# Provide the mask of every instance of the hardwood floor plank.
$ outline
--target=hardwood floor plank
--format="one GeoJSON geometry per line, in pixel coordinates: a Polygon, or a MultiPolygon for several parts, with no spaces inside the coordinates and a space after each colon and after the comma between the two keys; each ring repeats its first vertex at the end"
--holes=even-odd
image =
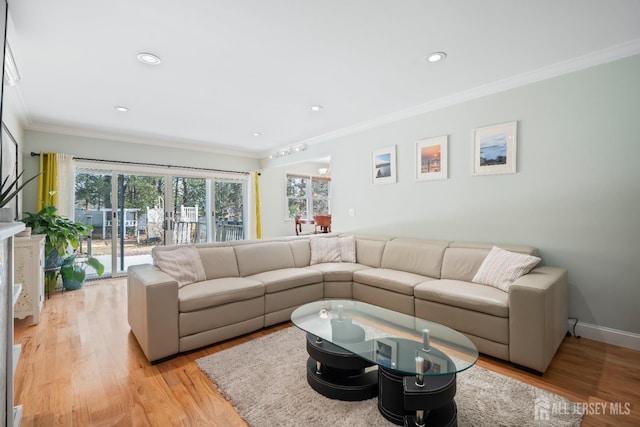
{"type": "MultiPolygon", "coordinates": [[[[242,427],[247,425],[195,363],[196,359],[291,326],[286,323],[188,353],[152,366],[146,359],[130,330],[127,321],[126,279],[110,281],[106,284],[90,285],[76,291],[54,294],[45,303],[40,324],[30,327],[30,318],[16,321],[15,340],[23,345],[15,380],[15,401],[23,406],[22,426],[187,426],[242,427]]],[[[517,368],[506,362],[482,355],[477,365],[564,396],[573,401],[588,404],[582,426],[640,426],[640,352],[589,340],[571,337],[565,339],[546,373],[541,376],[517,368]],[[610,411],[606,414],[592,414],[596,404],[605,405],[610,411]],[[623,414],[611,414],[617,407],[623,414]]]]}

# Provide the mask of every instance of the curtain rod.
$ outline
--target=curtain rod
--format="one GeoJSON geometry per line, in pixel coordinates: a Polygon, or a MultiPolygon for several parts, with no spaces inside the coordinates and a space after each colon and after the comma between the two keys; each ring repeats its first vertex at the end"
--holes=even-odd
{"type": "MultiPolygon", "coordinates": [[[[197,170],[215,172],[219,172],[249,175],[250,172],[218,169],[184,166],[180,166],[161,164],[139,162],[123,161],[118,161],[101,159],[97,159],[80,157],[74,157],[74,160],[80,160],[98,162],[118,164],[136,165],[143,166],[151,166],[182,169],[197,170]]],[[[39,157],[41,153],[31,152],[31,157],[39,157]]]]}

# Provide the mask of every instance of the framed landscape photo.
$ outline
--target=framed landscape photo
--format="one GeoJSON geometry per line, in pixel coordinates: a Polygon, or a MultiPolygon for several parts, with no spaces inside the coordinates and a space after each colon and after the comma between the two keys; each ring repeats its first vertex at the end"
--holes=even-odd
{"type": "Polygon", "coordinates": [[[477,128],[473,132],[472,136],[474,149],[473,162],[473,175],[480,175],[503,174],[516,173],[516,150],[517,122],[512,122],[477,128]]]}
{"type": "Polygon", "coordinates": [[[386,147],[373,151],[372,156],[372,180],[373,184],[377,184],[396,183],[396,145],[386,147]]]}
{"type": "Polygon", "coordinates": [[[416,178],[419,181],[434,180],[443,180],[448,178],[447,167],[448,162],[447,153],[448,138],[447,135],[425,139],[417,142],[416,147],[416,178]]]}

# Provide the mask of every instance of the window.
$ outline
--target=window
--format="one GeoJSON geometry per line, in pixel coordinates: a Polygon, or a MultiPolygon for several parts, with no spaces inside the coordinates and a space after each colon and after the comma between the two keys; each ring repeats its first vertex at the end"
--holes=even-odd
{"type": "Polygon", "coordinates": [[[330,201],[331,179],[326,177],[292,174],[287,174],[287,205],[288,219],[293,219],[298,215],[303,218],[310,218],[316,215],[326,215],[330,214],[330,201]]]}

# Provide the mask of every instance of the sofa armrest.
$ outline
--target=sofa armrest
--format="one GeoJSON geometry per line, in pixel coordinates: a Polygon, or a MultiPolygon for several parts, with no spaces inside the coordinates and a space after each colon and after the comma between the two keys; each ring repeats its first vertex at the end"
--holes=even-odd
{"type": "Polygon", "coordinates": [[[128,304],[127,308],[129,324],[146,357],[152,362],[179,353],[179,315],[178,282],[155,266],[147,264],[129,267],[127,276],[128,298],[128,304]]]}
{"type": "Polygon", "coordinates": [[[509,343],[510,361],[543,373],[546,369],[567,332],[568,300],[568,289],[567,272],[564,268],[544,266],[533,270],[515,281],[509,289],[509,343]]]}

